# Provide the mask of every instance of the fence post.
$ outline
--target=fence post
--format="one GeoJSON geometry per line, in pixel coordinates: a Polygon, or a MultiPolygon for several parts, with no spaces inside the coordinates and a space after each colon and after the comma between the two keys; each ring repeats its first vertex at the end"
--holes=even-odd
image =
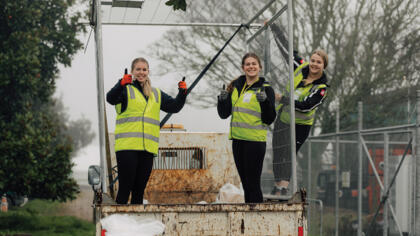
{"type": "MultiPolygon", "coordinates": [[[[383,196],[387,192],[389,185],[389,135],[386,131],[384,134],[384,167],[383,178],[384,188],[381,192],[381,196],[383,196]]],[[[383,218],[384,222],[383,227],[383,236],[388,236],[388,224],[389,226],[388,217],[388,205],[391,199],[390,196],[387,201],[385,203],[383,207],[383,218]]]]}
{"type": "Polygon", "coordinates": [[[415,138],[416,142],[415,141],[416,147],[415,153],[416,159],[415,157],[416,163],[416,167],[415,174],[416,172],[415,187],[416,194],[415,207],[415,217],[414,221],[415,227],[414,225],[415,231],[412,233],[419,235],[420,229],[420,223],[418,222],[420,219],[420,90],[417,90],[417,96],[416,105],[417,109],[416,128],[416,133],[415,131],[416,139],[415,138]]]}
{"type": "Polygon", "coordinates": [[[361,101],[359,101],[358,104],[358,132],[359,130],[358,137],[358,149],[359,153],[358,158],[358,221],[357,236],[362,236],[362,193],[363,171],[363,167],[362,163],[363,157],[362,136],[361,132],[363,128],[363,105],[361,101]]]}
{"type": "MultiPolygon", "coordinates": [[[[312,172],[311,165],[312,167],[311,159],[311,155],[312,143],[311,139],[308,139],[308,192],[307,194],[308,198],[312,198],[313,194],[312,193],[312,172]]],[[[311,204],[308,208],[308,215],[307,220],[308,230],[307,229],[308,233],[310,229],[311,211],[311,204]]]]}
{"type": "Polygon", "coordinates": [[[339,183],[340,177],[340,168],[339,155],[340,151],[339,146],[339,134],[338,136],[339,130],[339,119],[340,115],[339,114],[339,105],[337,106],[336,119],[336,139],[335,137],[336,145],[336,149],[335,147],[336,153],[336,170],[335,197],[335,235],[338,236],[339,234],[339,197],[340,187],[339,183]]]}

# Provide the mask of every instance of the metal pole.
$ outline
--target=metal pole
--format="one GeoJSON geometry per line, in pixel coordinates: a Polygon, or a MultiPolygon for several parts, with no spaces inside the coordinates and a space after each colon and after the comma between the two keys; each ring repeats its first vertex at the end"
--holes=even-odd
{"type": "MultiPolygon", "coordinates": [[[[339,234],[339,197],[340,187],[339,182],[340,174],[339,147],[339,136],[340,135],[336,135],[336,149],[335,147],[336,153],[336,174],[335,193],[335,235],[338,236],[339,234]]],[[[339,132],[339,116],[340,118],[339,111],[339,105],[337,105],[336,120],[336,133],[338,134],[339,132]]]]}
{"type": "MultiPolygon", "coordinates": [[[[312,197],[312,179],[311,174],[312,176],[311,165],[312,167],[311,158],[311,151],[312,141],[310,140],[308,140],[308,176],[308,191],[307,195],[309,199],[310,198],[312,197]]],[[[308,207],[308,220],[307,218],[308,226],[308,233],[310,229],[310,216],[311,214],[310,207],[308,207]]]]}
{"type": "MultiPolygon", "coordinates": [[[[155,23],[147,22],[129,23],[119,22],[121,23],[103,22],[102,25],[105,26],[177,26],[184,27],[182,26],[189,27],[229,27],[236,28],[240,26],[242,24],[234,23],[155,23]]],[[[251,24],[247,27],[257,29],[261,28],[265,25],[261,24],[251,24]]],[[[87,22],[82,22],[82,24],[90,24],[87,22]]]]}
{"type": "Polygon", "coordinates": [[[287,10],[288,22],[288,37],[289,45],[288,43],[289,59],[289,69],[290,103],[290,136],[292,167],[292,194],[296,193],[297,188],[296,159],[296,155],[295,120],[295,116],[294,93],[294,77],[293,54],[293,15],[292,11],[293,7],[293,0],[288,0],[287,10]]]}
{"type": "MultiPolygon", "coordinates": [[[[308,201],[311,201],[318,202],[320,207],[320,236],[322,236],[323,232],[323,204],[322,200],[318,199],[315,199],[307,198],[308,201]]],[[[308,231],[309,233],[309,228],[308,231]]]]}
{"type": "MultiPolygon", "coordinates": [[[[388,133],[384,133],[384,169],[383,176],[384,188],[381,192],[381,196],[383,197],[386,192],[389,185],[389,137],[388,133]]],[[[388,236],[389,221],[388,220],[388,206],[391,199],[389,198],[388,198],[383,207],[383,218],[384,222],[383,227],[383,236],[388,236]]]]}
{"type": "Polygon", "coordinates": [[[248,21],[247,25],[249,25],[255,20],[262,14],[263,14],[265,10],[269,8],[276,0],[272,0],[268,3],[262,8],[248,21]]]}
{"type": "MultiPolygon", "coordinates": [[[[286,5],[281,9],[267,22],[266,22],[262,28],[258,29],[258,31],[253,34],[248,40],[247,38],[247,42],[249,42],[253,40],[255,38],[266,28],[268,28],[268,26],[272,24],[272,22],[276,20],[279,16],[281,16],[286,9],[289,9],[289,7],[287,6],[290,6],[290,9],[291,9],[291,5],[287,5],[286,5]]],[[[290,35],[289,38],[290,40],[290,35]]]]}
{"type": "Polygon", "coordinates": [[[270,60],[271,62],[270,53],[270,35],[269,28],[266,28],[265,32],[265,36],[264,53],[264,75],[267,80],[267,77],[270,70],[270,60]]]}
{"type": "Polygon", "coordinates": [[[420,144],[420,94],[420,90],[417,90],[417,110],[416,129],[416,153],[415,151],[416,159],[416,181],[415,186],[414,184],[416,190],[415,207],[413,207],[415,210],[415,217],[414,221],[416,222],[414,228],[415,226],[415,233],[416,231],[418,236],[420,233],[420,222],[419,224],[420,218],[420,144]]]}
{"type": "Polygon", "coordinates": [[[103,68],[103,56],[102,35],[101,12],[101,4],[100,0],[95,1],[95,11],[96,17],[95,32],[96,54],[96,70],[97,94],[98,112],[99,130],[100,152],[100,161],[102,184],[102,192],[107,194],[107,186],[106,182],[107,172],[105,156],[106,151],[105,148],[105,130],[104,113],[105,115],[104,106],[105,106],[104,99],[104,86],[103,79],[104,81],[103,68]]]}
{"type": "Polygon", "coordinates": [[[363,171],[362,159],[363,160],[362,154],[363,156],[362,137],[361,131],[363,128],[363,105],[361,101],[359,101],[358,104],[358,132],[359,130],[358,147],[359,152],[358,159],[358,221],[357,236],[362,236],[362,191],[363,171]]]}

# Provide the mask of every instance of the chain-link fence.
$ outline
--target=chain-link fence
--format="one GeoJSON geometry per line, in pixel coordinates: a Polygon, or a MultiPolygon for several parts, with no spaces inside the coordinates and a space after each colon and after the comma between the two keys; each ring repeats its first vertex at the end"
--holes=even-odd
{"type": "MultiPolygon", "coordinates": [[[[406,85],[401,88],[366,95],[361,97],[341,97],[333,90],[334,96],[327,96],[331,101],[318,107],[322,117],[317,117],[310,136],[296,155],[296,165],[297,187],[306,189],[308,198],[308,223],[309,235],[416,235],[416,202],[418,206],[416,182],[416,145],[419,141],[419,136],[416,132],[417,111],[416,106],[416,88],[406,85]],[[355,98],[359,100],[351,102],[347,101],[355,98]]],[[[286,14],[282,14],[281,8],[277,8],[278,14],[266,21],[266,29],[248,38],[248,50],[263,56],[264,75],[270,82],[276,93],[289,97],[288,47],[287,40],[288,19],[286,14]]],[[[278,173],[290,175],[290,170],[285,170],[291,163],[291,145],[300,145],[290,143],[290,127],[280,127],[273,124],[270,129],[262,179],[263,192],[267,198],[275,198],[275,184],[278,180],[278,173]],[[283,159],[277,156],[287,154],[287,158],[283,159]],[[283,167],[276,169],[276,165],[283,167]],[[275,137],[285,136],[279,139],[275,137]]],[[[327,76],[335,73],[327,71],[327,76]]]]}

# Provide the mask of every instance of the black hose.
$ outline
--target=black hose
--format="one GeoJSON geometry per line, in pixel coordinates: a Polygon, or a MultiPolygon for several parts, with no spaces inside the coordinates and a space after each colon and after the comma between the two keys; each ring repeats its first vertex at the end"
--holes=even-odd
{"type": "MultiPolygon", "coordinates": [[[[231,37],[226,41],[224,45],[216,54],[212,59],[201,72],[188,89],[187,88],[186,95],[188,95],[191,91],[201,79],[214,62],[224,49],[230,42],[234,37],[240,30],[243,27],[248,27],[247,25],[243,24],[241,24],[231,37]]],[[[162,127],[167,121],[170,117],[171,117],[172,113],[168,113],[163,119],[160,123],[160,127],[162,127]]]]}

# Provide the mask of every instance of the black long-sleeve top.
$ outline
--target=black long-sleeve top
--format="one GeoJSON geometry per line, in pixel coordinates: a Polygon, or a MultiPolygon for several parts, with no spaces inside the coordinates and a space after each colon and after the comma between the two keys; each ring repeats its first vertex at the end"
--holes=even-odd
{"type": "MultiPolygon", "coordinates": [[[[161,110],[168,113],[176,113],[180,111],[183,107],[185,103],[186,97],[184,91],[180,89],[178,94],[175,99],[170,96],[161,90],[161,110]]],[[[127,105],[127,90],[124,88],[127,86],[121,86],[120,81],[107,93],[106,99],[108,103],[112,105],[116,105],[121,103],[121,112],[125,112],[127,105]]],[[[133,85],[144,95],[142,87],[139,82],[135,80],[132,85],[133,85]]],[[[144,96],[146,100],[149,98],[144,96]]]]}
{"type": "MultiPolygon", "coordinates": [[[[302,112],[308,112],[314,109],[320,105],[323,101],[326,95],[326,92],[327,88],[323,87],[325,88],[318,88],[313,90],[310,95],[307,96],[303,101],[299,101],[295,100],[295,110],[302,112]]],[[[304,82],[304,81],[307,77],[309,74],[309,66],[305,66],[307,67],[302,68],[302,73],[303,77],[302,81],[298,84],[297,88],[301,87],[305,87],[304,82]]],[[[320,78],[312,82],[313,85],[321,84],[325,84],[328,88],[326,73],[325,75],[325,71],[320,78]]],[[[289,104],[290,98],[285,96],[283,96],[280,101],[280,103],[287,104],[289,104]]],[[[312,84],[309,84],[305,86],[308,86],[312,84]]]]}
{"type": "MultiPolygon", "coordinates": [[[[275,98],[274,91],[271,86],[265,87],[265,91],[267,95],[267,99],[263,102],[260,102],[261,112],[261,119],[264,124],[270,125],[274,121],[276,117],[275,104],[275,98]]],[[[227,99],[222,101],[219,98],[218,101],[217,108],[220,118],[225,119],[231,115],[232,111],[232,106],[231,93],[227,99]]],[[[246,77],[243,75],[233,82],[233,86],[240,92],[244,86],[246,82],[246,77]]],[[[260,77],[259,80],[246,90],[263,87],[263,83],[267,83],[263,77],[260,77]]]]}

